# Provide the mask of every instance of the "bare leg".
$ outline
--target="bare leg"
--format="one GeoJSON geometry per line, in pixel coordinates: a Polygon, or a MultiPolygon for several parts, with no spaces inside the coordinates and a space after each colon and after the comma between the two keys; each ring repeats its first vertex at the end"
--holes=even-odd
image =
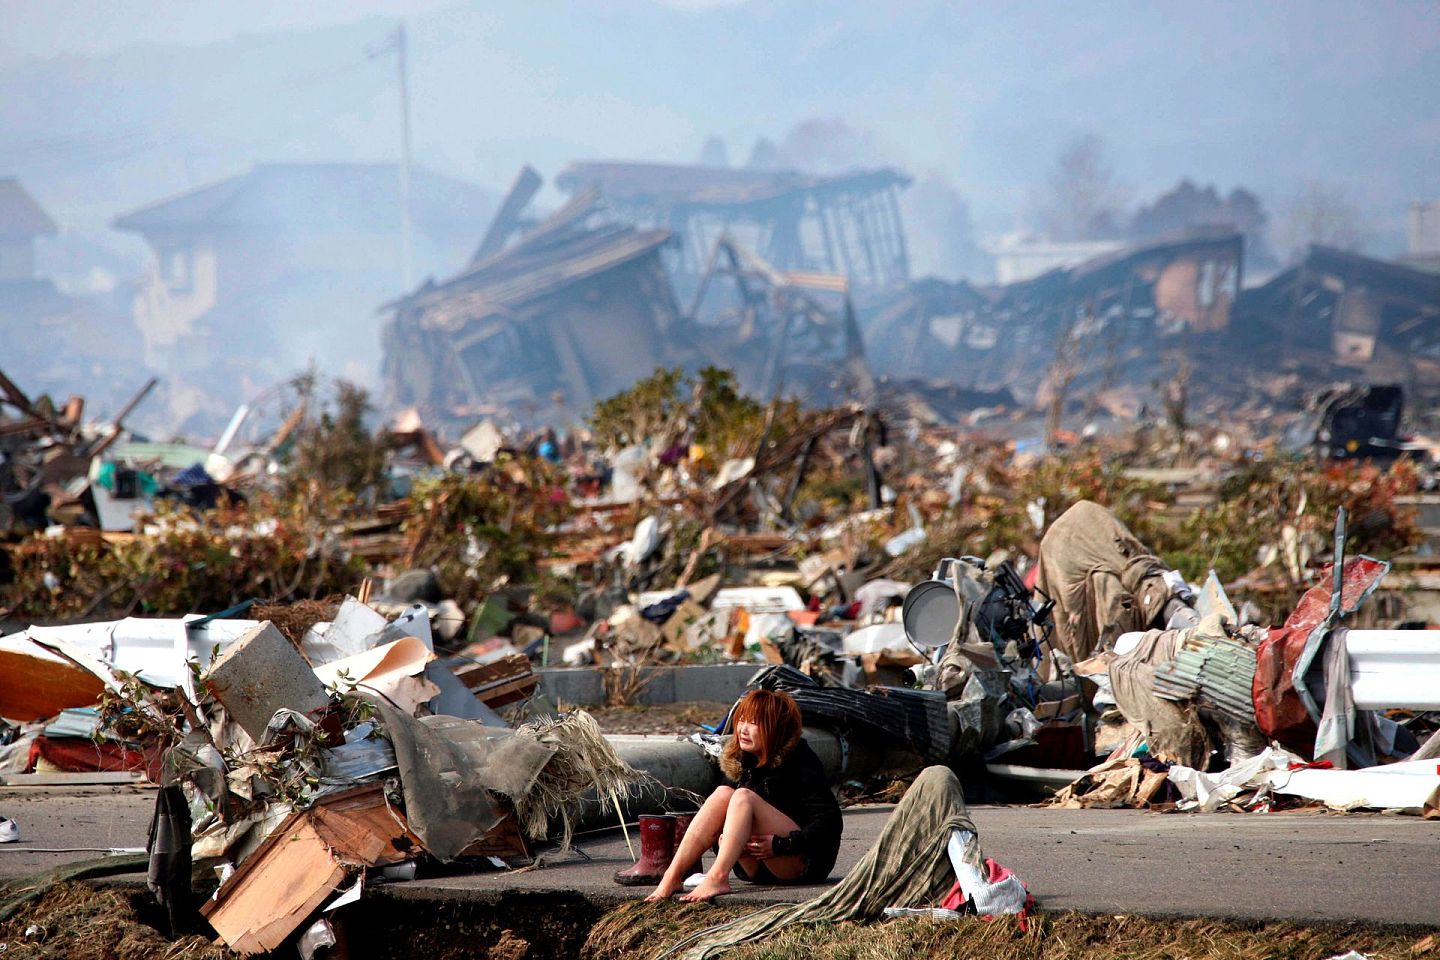
{"type": "MultiPolygon", "coordinates": [[[[705,879],[695,890],[680,898],[687,902],[705,901],[732,891],[728,878],[730,872],[743,855],[746,843],[753,834],[787,835],[798,828],[793,820],[750,790],[741,789],[734,792],[730,800],[720,839],[719,850],[710,870],[706,872],[705,879]]],[[[797,855],[771,858],[765,862],[775,876],[787,879],[798,877],[803,867],[803,858],[797,855]]],[[[746,871],[752,871],[760,861],[745,856],[746,871]]]]}
{"type": "Polygon", "coordinates": [[[710,795],[692,821],[679,848],[673,856],[664,876],[655,889],[646,899],[652,901],[667,899],[681,889],[684,878],[679,872],[690,865],[698,862],[704,850],[714,844],[725,823],[728,809],[736,792],[731,786],[720,786],[710,795]]]}

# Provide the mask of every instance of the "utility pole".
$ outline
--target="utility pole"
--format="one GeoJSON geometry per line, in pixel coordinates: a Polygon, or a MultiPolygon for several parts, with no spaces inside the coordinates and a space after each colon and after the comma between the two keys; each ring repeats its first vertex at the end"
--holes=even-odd
{"type": "Polygon", "coordinates": [[[409,293],[413,284],[413,258],[410,192],[411,140],[406,28],[403,19],[397,26],[395,36],[397,59],[401,130],[401,150],[399,166],[399,199],[401,211],[402,283],[404,292],[409,293]]]}

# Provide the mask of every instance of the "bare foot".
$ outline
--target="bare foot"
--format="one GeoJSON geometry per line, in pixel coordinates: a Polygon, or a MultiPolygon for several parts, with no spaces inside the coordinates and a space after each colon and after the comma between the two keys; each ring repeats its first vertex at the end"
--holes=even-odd
{"type": "Polygon", "coordinates": [[[667,879],[662,880],[657,886],[645,899],[648,902],[655,902],[667,900],[681,889],[682,881],[678,880],[671,881],[667,879]]]}
{"type": "Polygon", "coordinates": [[[722,895],[734,892],[727,879],[723,878],[717,880],[707,875],[700,885],[680,898],[682,902],[705,902],[722,895]]]}

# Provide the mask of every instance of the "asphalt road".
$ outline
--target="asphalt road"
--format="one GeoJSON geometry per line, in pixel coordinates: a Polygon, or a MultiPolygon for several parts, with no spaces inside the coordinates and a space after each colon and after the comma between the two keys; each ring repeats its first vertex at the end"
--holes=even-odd
{"type": "MultiPolygon", "coordinates": [[[[1131,810],[1055,810],[982,805],[971,810],[986,853],[1018,872],[1046,910],[1090,913],[1417,924],[1440,928],[1440,822],[1387,814],[1156,814],[1131,810]]],[[[99,854],[92,852],[49,853],[41,848],[114,848],[144,846],[154,794],[150,789],[60,790],[0,789],[0,813],[19,821],[23,842],[0,846],[0,876],[17,876],[99,854]]],[[[617,830],[578,839],[577,851],[536,871],[424,878],[391,885],[390,895],[411,899],[487,897],[500,890],[563,891],[613,898],[644,895],[645,890],[615,886],[610,875],[630,862],[617,830]]],[[[880,831],[891,808],[882,806],[849,809],[836,880],[860,858],[880,831]]],[[[736,900],[755,902],[804,899],[824,887],[756,888],[737,883],[736,900]]]]}

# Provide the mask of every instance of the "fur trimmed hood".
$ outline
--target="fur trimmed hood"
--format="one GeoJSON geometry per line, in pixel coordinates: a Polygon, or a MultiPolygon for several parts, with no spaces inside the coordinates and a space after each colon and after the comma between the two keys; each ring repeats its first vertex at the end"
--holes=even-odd
{"type": "MultiPolygon", "coordinates": [[[[742,752],[739,747],[737,738],[732,734],[727,741],[719,759],[720,770],[730,782],[739,781],[743,773],[742,752]]],[[[803,739],[803,730],[797,732],[773,751],[766,769],[772,769],[778,767],[803,739]]]]}

